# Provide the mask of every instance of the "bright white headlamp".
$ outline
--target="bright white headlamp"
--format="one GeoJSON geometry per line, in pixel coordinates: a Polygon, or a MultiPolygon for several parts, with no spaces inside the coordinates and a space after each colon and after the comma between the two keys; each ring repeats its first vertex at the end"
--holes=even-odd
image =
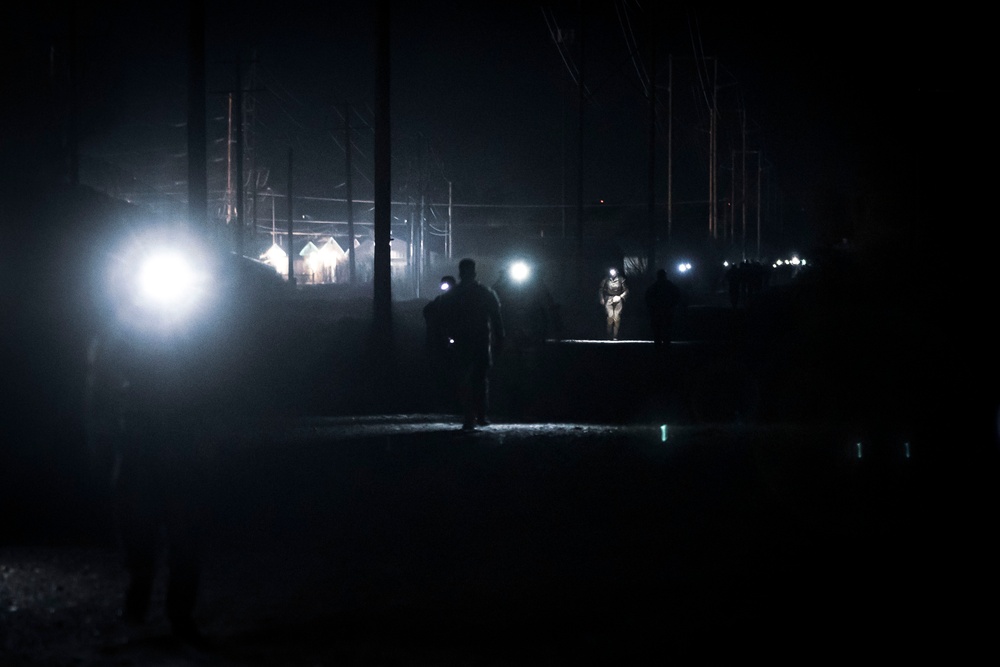
{"type": "Polygon", "coordinates": [[[531,270],[528,264],[523,261],[516,261],[510,266],[509,273],[510,278],[516,282],[524,282],[530,276],[531,270]]]}
{"type": "Polygon", "coordinates": [[[110,290],[119,321],[130,329],[155,335],[171,335],[190,327],[198,316],[210,307],[210,298],[215,287],[212,275],[211,255],[197,239],[176,233],[151,233],[131,239],[114,254],[109,276],[110,290]]]}

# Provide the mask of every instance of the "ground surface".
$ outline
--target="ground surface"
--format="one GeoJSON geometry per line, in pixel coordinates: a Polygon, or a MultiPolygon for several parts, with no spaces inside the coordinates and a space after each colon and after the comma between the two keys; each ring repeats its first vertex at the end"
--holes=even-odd
{"type": "Polygon", "coordinates": [[[457,433],[454,423],[431,416],[391,415],[302,419],[295,429],[231,449],[214,471],[212,500],[204,518],[213,531],[196,618],[215,645],[209,652],[173,643],[162,617],[162,597],[147,627],[127,628],[116,617],[125,580],[104,513],[79,519],[72,535],[43,530],[0,548],[0,664],[13,666],[181,665],[447,665],[716,663],[751,657],[788,664],[824,658],[938,656],[961,662],[975,654],[994,626],[975,601],[993,599],[995,551],[983,533],[994,512],[984,504],[994,495],[979,485],[994,472],[959,479],[926,443],[867,442],[859,459],[856,443],[810,429],[777,427],[556,424],[497,424],[471,436],[457,433]]]}
{"type": "Polygon", "coordinates": [[[728,664],[749,659],[789,665],[835,659],[977,661],[995,632],[997,489],[996,404],[946,399],[983,394],[979,383],[951,382],[954,364],[924,355],[924,346],[951,349],[930,333],[906,326],[913,311],[886,313],[882,300],[861,314],[813,308],[805,298],[758,311],[689,307],[665,365],[657,364],[634,316],[626,339],[617,343],[561,341],[534,351],[505,348],[494,371],[495,426],[464,436],[444,413],[423,348],[423,322],[414,303],[398,311],[400,373],[389,387],[374,380],[365,350],[365,314],[342,303],[302,301],[275,350],[282,350],[279,392],[296,406],[295,418],[283,427],[231,442],[206,462],[204,520],[211,533],[196,618],[215,646],[208,652],[171,642],[162,612],[162,580],[149,624],[129,629],[117,619],[124,583],[107,488],[90,475],[76,413],[82,355],[56,335],[45,355],[31,355],[33,373],[13,373],[8,408],[15,444],[0,450],[0,667],[204,665],[313,667],[319,665],[728,664]],[[388,415],[372,408],[385,393],[399,408],[388,415]]]}

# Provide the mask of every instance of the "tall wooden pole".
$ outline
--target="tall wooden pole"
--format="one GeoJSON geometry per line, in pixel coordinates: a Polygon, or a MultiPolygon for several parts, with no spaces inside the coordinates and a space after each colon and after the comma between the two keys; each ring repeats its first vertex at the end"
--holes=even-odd
{"type": "Polygon", "coordinates": [[[578,178],[577,189],[577,229],[576,258],[578,287],[582,288],[584,279],[583,270],[584,214],[584,112],[586,96],[584,79],[586,54],[584,46],[584,22],[585,16],[583,0],[579,4],[579,53],[578,100],[577,174],[578,178]]]}
{"type": "Polygon", "coordinates": [[[77,43],[79,27],[77,7],[77,3],[72,3],[70,8],[71,14],[69,42],[69,118],[68,123],[69,183],[74,186],[79,185],[79,116],[80,112],[79,89],[79,56],[77,43]]]}
{"type": "Polygon", "coordinates": [[[667,236],[668,243],[671,239],[673,219],[673,203],[672,180],[673,165],[672,152],[672,78],[673,74],[672,57],[671,53],[668,62],[669,71],[668,74],[668,115],[667,130],[668,134],[667,147],[667,236]]]}
{"type": "Polygon", "coordinates": [[[374,260],[374,305],[375,331],[379,336],[391,332],[391,274],[390,251],[391,231],[391,180],[390,99],[390,44],[389,39],[390,17],[390,0],[378,0],[376,8],[376,79],[375,102],[375,134],[374,233],[375,237],[374,260]]]}
{"type": "Polygon", "coordinates": [[[718,71],[718,60],[713,57],[712,94],[712,99],[710,119],[709,193],[709,231],[712,240],[718,237],[717,222],[717,115],[718,81],[717,77],[718,71]]]}
{"type": "Polygon", "coordinates": [[[745,109],[741,113],[741,163],[740,167],[741,171],[741,218],[742,240],[742,259],[746,260],[747,233],[746,224],[746,200],[747,196],[746,181],[746,128],[745,109]]]}
{"type": "Polygon", "coordinates": [[[733,177],[729,179],[729,223],[722,226],[726,233],[721,236],[725,239],[732,245],[736,242],[736,150],[735,148],[730,151],[729,163],[733,169],[733,177]]]}
{"type": "Polygon", "coordinates": [[[648,143],[648,204],[647,274],[654,274],[656,267],[656,186],[656,162],[655,158],[656,150],[656,83],[656,4],[652,3],[651,10],[652,14],[649,21],[649,53],[650,71],[648,87],[648,143]]]}
{"type": "Polygon", "coordinates": [[[188,217],[192,227],[202,232],[207,231],[207,177],[205,59],[204,33],[205,29],[205,9],[203,0],[189,0],[188,107],[188,217]]]}
{"type": "Polygon", "coordinates": [[[759,262],[761,258],[761,180],[762,176],[760,151],[755,151],[757,159],[757,172],[756,195],[757,235],[756,258],[759,262]]]}
{"type": "Polygon", "coordinates": [[[237,56],[236,63],[236,86],[234,98],[236,157],[236,204],[234,208],[235,252],[241,257],[244,253],[244,238],[243,227],[244,223],[243,210],[245,201],[244,184],[244,150],[243,127],[244,123],[243,104],[243,81],[241,60],[237,56]]]}
{"type": "Polygon", "coordinates": [[[452,236],[453,232],[452,219],[452,181],[448,181],[448,189],[449,195],[448,204],[448,210],[447,229],[446,242],[447,246],[446,255],[449,261],[452,259],[453,251],[453,240],[452,236]]]}
{"type": "Polygon", "coordinates": [[[391,240],[391,177],[390,100],[390,0],[378,0],[376,7],[376,54],[374,184],[374,308],[369,350],[371,374],[374,384],[370,387],[373,407],[384,410],[391,409],[395,405],[393,391],[397,386],[396,378],[397,368],[392,317],[391,266],[390,244],[391,240]]]}
{"type": "Polygon", "coordinates": [[[350,128],[350,104],[345,102],[345,173],[347,220],[349,271],[349,283],[354,285],[356,270],[355,237],[353,214],[352,187],[352,140],[350,128]]]}
{"type": "Polygon", "coordinates": [[[288,150],[287,215],[288,224],[287,228],[288,260],[288,280],[289,284],[294,286],[296,282],[294,271],[294,229],[293,206],[293,150],[290,146],[288,150]]]}

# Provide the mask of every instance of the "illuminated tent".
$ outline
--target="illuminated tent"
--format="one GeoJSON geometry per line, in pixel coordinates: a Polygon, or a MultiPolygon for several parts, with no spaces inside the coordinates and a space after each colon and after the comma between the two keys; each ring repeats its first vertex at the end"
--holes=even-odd
{"type": "Polygon", "coordinates": [[[325,244],[319,248],[319,253],[322,259],[324,266],[331,267],[344,260],[347,259],[347,254],[333,237],[329,237],[325,244]]]}
{"type": "Polygon", "coordinates": [[[299,252],[299,255],[303,261],[306,277],[306,281],[311,283],[322,282],[322,264],[319,249],[312,241],[308,241],[299,252]]]}
{"type": "Polygon", "coordinates": [[[259,258],[274,267],[279,272],[286,275],[288,268],[287,263],[287,254],[275,241],[259,258]]]}

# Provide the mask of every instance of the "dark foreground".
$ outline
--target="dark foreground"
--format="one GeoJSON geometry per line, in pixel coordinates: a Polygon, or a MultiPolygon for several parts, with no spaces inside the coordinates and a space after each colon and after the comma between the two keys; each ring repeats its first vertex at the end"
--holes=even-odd
{"type": "Polygon", "coordinates": [[[934,658],[963,663],[978,655],[995,632],[995,469],[947,459],[933,442],[866,441],[861,448],[845,434],[813,428],[692,425],[497,424],[471,436],[457,433],[454,425],[434,417],[309,418],[288,432],[230,446],[213,464],[205,518],[212,536],[196,618],[215,646],[209,652],[170,642],[161,609],[144,629],[127,629],[116,618],[124,583],[104,496],[58,509],[39,502],[35,532],[22,521],[21,539],[0,548],[0,665],[494,665],[728,663],[750,659],[789,664],[821,660],[934,658]]]}
{"type": "Polygon", "coordinates": [[[215,649],[205,652],[169,641],[160,598],[148,626],[129,630],[117,616],[126,581],[116,549],[108,489],[84,473],[89,465],[76,410],[83,355],[48,326],[51,343],[15,357],[8,376],[7,418],[19,428],[0,450],[0,666],[124,665],[377,665],[728,664],[747,659],[792,665],[821,660],[930,660],[966,663],[989,650],[996,624],[997,433],[995,383],[985,354],[974,364],[955,364],[951,351],[970,348],[910,324],[922,310],[885,314],[882,302],[846,311],[816,307],[810,293],[744,310],[689,308],[665,366],[656,364],[642,336],[612,344],[563,341],[533,353],[507,348],[495,368],[495,425],[470,437],[456,432],[456,423],[425,415],[443,412],[422,354],[423,323],[416,306],[398,317],[400,374],[382,383],[360,345],[367,323],[337,302],[305,303],[274,348],[281,351],[277,393],[296,407],[294,427],[231,442],[205,462],[204,518],[211,535],[196,617],[215,649]]]}

